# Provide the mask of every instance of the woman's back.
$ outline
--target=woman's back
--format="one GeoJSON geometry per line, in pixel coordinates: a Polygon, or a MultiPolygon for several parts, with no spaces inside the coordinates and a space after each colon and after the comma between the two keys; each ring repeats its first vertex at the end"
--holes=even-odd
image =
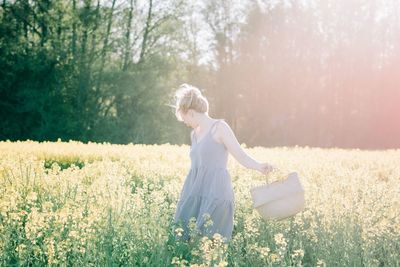
{"type": "Polygon", "coordinates": [[[204,137],[199,140],[198,139],[195,134],[193,134],[194,138],[191,148],[190,152],[191,162],[191,168],[205,167],[210,169],[221,168],[226,168],[228,159],[228,152],[223,144],[219,143],[213,138],[213,134],[220,120],[218,120],[213,123],[211,127],[204,137]]]}
{"type": "Polygon", "coordinates": [[[223,236],[230,240],[233,228],[234,196],[231,180],[227,167],[228,153],[224,145],[215,141],[212,136],[213,130],[220,120],[216,120],[204,137],[199,140],[194,136],[190,152],[191,162],[191,168],[185,180],[179,199],[175,216],[175,221],[182,219],[185,225],[192,216],[196,218],[198,228],[205,234],[211,236],[215,233],[219,233],[223,236]],[[208,229],[204,229],[204,216],[207,212],[210,216],[214,224],[208,229]]]}

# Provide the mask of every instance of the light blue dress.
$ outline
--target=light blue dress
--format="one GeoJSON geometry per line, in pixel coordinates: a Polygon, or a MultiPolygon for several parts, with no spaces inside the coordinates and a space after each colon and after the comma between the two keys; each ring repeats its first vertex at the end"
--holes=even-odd
{"type": "Polygon", "coordinates": [[[198,141],[193,131],[192,145],[190,149],[191,167],[186,177],[181,191],[174,218],[175,224],[180,222],[184,231],[181,236],[176,239],[188,240],[188,222],[191,217],[196,218],[196,226],[202,235],[212,237],[214,233],[218,233],[225,237],[225,242],[230,242],[233,229],[234,209],[235,207],[234,194],[230,175],[227,169],[228,156],[228,152],[224,144],[216,142],[212,136],[213,130],[220,120],[216,120],[212,125],[210,129],[202,139],[198,141]],[[205,226],[206,212],[210,217],[213,222],[211,226],[205,226]]]}

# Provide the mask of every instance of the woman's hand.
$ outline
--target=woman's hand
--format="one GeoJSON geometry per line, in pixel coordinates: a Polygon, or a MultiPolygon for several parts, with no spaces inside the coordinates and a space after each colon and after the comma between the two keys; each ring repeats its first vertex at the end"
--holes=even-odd
{"type": "Polygon", "coordinates": [[[258,171],[262,172],[261,173],[266,175],[271,172],[276,170],[276,168],[272,165],[268,163],[261,163],[259,166],[258,171]]]}

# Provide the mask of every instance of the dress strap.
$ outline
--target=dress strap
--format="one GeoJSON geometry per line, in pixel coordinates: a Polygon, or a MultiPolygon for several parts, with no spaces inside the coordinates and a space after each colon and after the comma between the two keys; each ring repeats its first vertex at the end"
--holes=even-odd
{"type": "Polygon", "coordinates": [[[191,133],[191,141],[193,144],[194,139],[197,143],[197,141],[194,130],[192,130],[191,133]]]}
{"type": "MultiPolygon", "coordinates": [[[[207,135],[211,134],[214,127],[220,120],[216,120],[212,125],[208,131],[205,135],[201,140],[201,141],[205,138],[207,138],[207,135]]],[[[193,131],[193,136],[197,145],[198,142],[197,136],[194,130],[193,131]]]]}

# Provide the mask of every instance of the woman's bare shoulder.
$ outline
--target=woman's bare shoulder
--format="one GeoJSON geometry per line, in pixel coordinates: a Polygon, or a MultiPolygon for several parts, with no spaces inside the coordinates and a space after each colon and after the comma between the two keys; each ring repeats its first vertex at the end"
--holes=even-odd
{"type": "Polygon", "coordinates": [[[230,129],[230,127],[228,123],[223,119],[219,119],[217,125],[218,123],[217,127],[215,136],[218,143],[223,143],[224,137],[229,133],[230,129]]]}
{"type": "Polygon", "coordinates": [[[219,128],[223,128],[221,129],[226,130],[230,129],[230,127],[228,123],[223,119],[219,119],[218,125],[219,123],[219,128]]]}

